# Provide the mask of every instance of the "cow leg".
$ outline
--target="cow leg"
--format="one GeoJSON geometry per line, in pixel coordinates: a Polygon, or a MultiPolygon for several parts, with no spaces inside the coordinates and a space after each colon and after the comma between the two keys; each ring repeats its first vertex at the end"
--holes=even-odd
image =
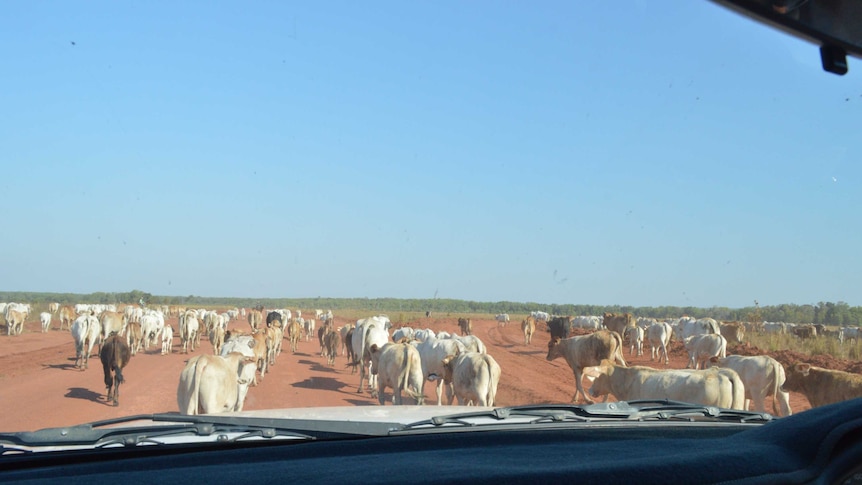
{"type": "Polygon", "coordinates": [[[584,399],[587,403],[593,404],[595,402],[588,397],[583,388],[581,380],[582,380],[582,372],[578,369],[573,371],[574,373],[576,384],[576,392],[573,398],[572,402],[577,402],[578,394],[582,395],[584,399]]]}

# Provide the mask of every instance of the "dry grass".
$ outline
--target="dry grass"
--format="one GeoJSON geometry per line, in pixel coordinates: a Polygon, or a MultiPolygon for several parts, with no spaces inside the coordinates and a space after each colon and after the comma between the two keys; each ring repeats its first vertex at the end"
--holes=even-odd
{"type": "Polygon", "coordinates": [[[769,351],[791,350],[811,355],[829,355],[836,358],[843,359],[858,360],[862,355],[862,342],[857,341],[853,342],[845,341],[843,344],[833,337],[820,337],[809,339],[801,339],[793,335],[785,334],[746,334],[746,340],[759,348],[769,351]]]}

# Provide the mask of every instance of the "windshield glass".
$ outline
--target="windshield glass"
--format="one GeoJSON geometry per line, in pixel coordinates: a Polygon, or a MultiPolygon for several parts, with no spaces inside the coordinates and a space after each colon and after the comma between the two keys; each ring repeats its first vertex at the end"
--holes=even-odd
{"type": "MultiPolygon", "coordinates": [[[[423,390],[402,392],[404,404],[438,405],[437,383],[456,378],[459,357],[484,350],[500,368],[493,406],[571,402],[577,390],[573,370],[549,330],[553,318],[571,316],[564,337],[593,335],[626,312],[615,347],[626,364],[663,370],[707,366],[710,355],[689,349],[684,338],[723,334],[725,355],[770,356],[789,377],[796,363],[857,373],[862,349],[855,332],[861,320],[858,208],[862,205],[858,164],[862,95],[857,58],[844,77],[822,72],[817,46],[777,32],[705,0],[652,9],[648,2],[434,3],[130,2],[12,2],[0,17],[2,174],[0,269],[0,431],[32,430],[138,414],[185,411],[188,368],[226,340],[255,359],[249,372],[243,357],[221,359],[233,372],[228,390],[244,411],[330,406],[380,406],[362,378],[369,368],[346,351],[358,341],[347,329],[361,319],[386,333],[373,358],[376,373],[389,375],[382,343],[408,337],[421,354],[423,390]],[[117,400],[110,399],[99,355],[110,333],[113,328],[130,351],[117,400]],[[401,328],[478,337],[428,357],[420,347],[433,339],[401,328]],[[664,322],[673,333],[655,342],[648,329],[664,322]]],[[[608,362],[582,379],[586,399],[626,400],[613,389],[590,395],[592,384],[607,378],[608,362]]],[[[792,413],[812,408],[809,398],[787,386],[792,413]]],[[[785,415],[769,396],[765,411],[785,415]]],[[[384,388],[385,406],[393,405],[392,386],[384,388]]]]}

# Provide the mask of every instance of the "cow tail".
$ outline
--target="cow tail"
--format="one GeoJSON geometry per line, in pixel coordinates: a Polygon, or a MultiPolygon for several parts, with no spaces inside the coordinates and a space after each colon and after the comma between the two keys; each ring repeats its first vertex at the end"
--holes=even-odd
{"type": "Polygon", "coordinates": [[[611,334],[616,342],[615,356],[611,356],[623,366],[627,366],[627,365],[623,356],[623,345],[621,336],[617,332],[611,331],[611,334]]]}
{"type": "Polygon", "coordinates": [[[116,383],[114,384],[118,386],[118,385],[124,382],[124,378],[122,374],[122,350],[121,345],[119,345],[120,338],[118,335],[115,340],[114,338],[110,343],[112,347],[112,351],[113,355],[112,364],[115,375],[116,383]]]}
{"type": "Polygon", "coordinates": [[[778,408],[777,398],[780,391],[779,379],[780,375],[777,367],[781,365],[777,361],[773,361],[772,363],[773,383],[771,391],[772,400],[772,404],[774,415],[778,416],[782,416],[782,415],[778,408]]]}
{"type": "Polygon", "coordinates": [[[397,385],[402,392],[408,394],[412,398],[416,398],[413,392],[408,387],[411,368],[411,360],[409,357],[409,350],[406,346],[410,344],[402,344],[403,348],[403,360],[405,364],[399,377],[397,385]]]}
{"type": "Polygon", "coordinates": [[[494,406],[496,395],[496,390],[493,384],[492,365],[487,354],[483,356],[484,365],[487,375],[487,382],[488,388],[486,394],[486,406],[494,406]]]}
{"type": "Polygon", "coordinates": [[[202,375],[207,365],[199,360],[195,362],[194,382],[192,386],[190,398],[186,410],[186,415],[196,415],[200,413],[199,404],[200,387],[202,380],[202,375]]]}
{"type": "Polygon", "coordinates": [[[741,380],[738,375],[734,375],[731,380],[733,395],[731,409],[743,410],[745,406],[745,393],[744,386],[741,380]]]}

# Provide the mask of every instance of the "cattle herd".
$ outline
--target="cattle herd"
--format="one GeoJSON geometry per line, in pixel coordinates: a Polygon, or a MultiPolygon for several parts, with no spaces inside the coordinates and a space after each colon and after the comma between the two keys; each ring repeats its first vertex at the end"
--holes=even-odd
{"type": "MultiPolygon", "coordinates": [[[[122,371],[136,353],[152,348],[164,355],[174,352],[174,337],[180,337],[179,353],[200,353],[190,358],[178,377],[177,406],[183,415],[240,411],[250,387],[260,384],[281,353],[284,340],[295,354],[299,340],[317,338],[320,356],[332,367],[340,354],[359,377],[357,392],[368,392],[384,405],[386,389],[391,389],[393,404],[402,404],[405,394],[412,404],[424,404],[425,383],[434,383],[437,403],[494,406],[502,369],[475,334],[471,318],[458,318],[458,333],[401,327],[394,329],[387,315],[377,315],[336,327],[332,311],[314,310],[314,318],[303,318],[300,310],[234,308],[223,312],[167,306],[61,305],[54,303],[38,316],[42,332],[48,332],[56,315],[60,331],[70,331],[75,347],[75,367],[85,371],[95,347],[103,365],[107,400],[118,406],[122,371]],[[228,330],[228,323],[242,319],[248,322],[248,331],[228,330]],[[213,352],[201,351],[201,338],[206,335],[213,352]],[[176,330],[165,321],[172,316],[178,320],[176,330]]],[[[545,330],[549,335],[547,361],[563,358],[574,374],[575,390],[572,400],[589,402],[610,396],[620,400],[649,399],[670,399],[734,409],[749,409],[764,412],[770,399],[773,415],[791,415],[788,391],[800,392],[814,407],[862,396],[862,375],[820,368],[801,362],[786,368],[770,356],[727,355],[727,345],[743,342],[747,333],[789,333],[801,339],[816,338],[857,339],[857,328],[831,330],[821,326],[765,322],[755,325],[687,317],[665,320],[610,313],[599,316],[557,316],[536,310],[521,321],[525,345],[530,346],[535,332],[545,330]],[[686,369],[669,369],[668,349],[673,338],[681,341],[689,357],[686,369]],[[643,356],[647,344],[655,367],[627,365],[624,355],[643,356]],[[581,383],[584,376],[592,383],[587,391],[581,383]]],[[[20,335],[32,309],[30,304],[0,303],[9,337],[20,335]]],[[[494,316],[498,326],[506,326],[510,320],[508,313],[494,316]]]]}

